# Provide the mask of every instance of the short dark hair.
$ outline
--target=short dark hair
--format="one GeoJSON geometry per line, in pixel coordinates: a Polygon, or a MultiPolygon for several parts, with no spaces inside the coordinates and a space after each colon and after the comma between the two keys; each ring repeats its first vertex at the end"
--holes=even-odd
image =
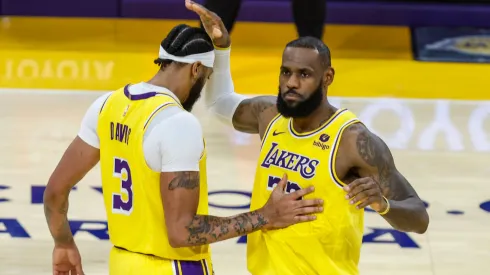
{"type": "MultiPolygon", "coordinates": [[[[176,26],[170,31],[165,39],[161,43],[161,45],[166,52],[172,55],[180,57],[212,51],[214,47],[211,39],[203,29],[196,27],[192,27],[185,24],[181,24],[176,26]]],[[[158,58],[153,61],[162,68],[171,63],[181,63],[171,60],[158,58]]]]}
{"type": "Polygon", "coordinates": [[[291,47],[296,48],[304,48],[317,50],[322,60],[322,64],[325,68],[331,66],[331,57],[330,50],[326,44],[321,40],[317,38],[309,36],[304,36],[306,37],[301,37],[288,43],[285,48],[291,47]]]}

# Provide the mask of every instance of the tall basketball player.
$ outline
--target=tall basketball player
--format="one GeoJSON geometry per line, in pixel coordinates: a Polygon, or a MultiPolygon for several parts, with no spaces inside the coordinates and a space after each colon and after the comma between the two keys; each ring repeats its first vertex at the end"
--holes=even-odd
{"type": "Polygon", "coordinates": [[[297,200],[302,196],[313,192],[313,187],[293,194],[283,194],[288,177],[284,177],[265,206],[254,211],[230,217],[217,217],[208,215],[208,204],[206,174],[206,151],[200,124],[190,111],[212,71],[214,54],[212,42],[204,30],[184,25],[175,26],[161,44],[159,58],[154,61],[160,66],[159,71],[150,81],[129,85],[100,97],[89,108],[83,120],[80,132],[68,148],[49,180],[44,196],[46,218],[55,243],[53,254],[53,274],[83,274],[80,255],[74,241],[67,218],[69,190],[100,160],[104,201],[107,214],[110,239],[114,246],[110,254],[110,274],[123,275],[162,274],[196,275],[213,274],[208,244],[250,233],[257,230],[279,228],[301,222],[315,220],[315,215],[305,215],[322,211],[321,200],[297,200]]]}
{"type": "Polygon", "coordinates": [[[396,168],[390,151],[385,143],[365,127],[351,111],[344,109],[338,109],[328,103],[327,90],[334,78],[334,70],[331,65],[329,48],[321,41],[311,37],[303,37],[288,43],[283,53],[280,71],[278,96],[265,96],[249,98],[235,93],[230,71],[230,39],[219,17],[194,2],[186,1],[186,7],[200,15],[204,27],[217,47],[214,72],[205,89],[205,101],[209,109],[238,131],[259,134],[262,143],[252,195],[251,210],[260,209],[272,195],[272,191],[284,172],[289,172],[288,192],[297,192],[313,183],[315,187],[314,195],[325,199],[324,211],[313,222],[294,225],[282,230],[271,231],[259,230],[248,236],[248,269],[254,275],[287,275],[308,274],[351,275],[359,274],[358,268],[363,232],[363,209],[369,205],[396,229],[408,232],[424,233],[428,228],[429,218],[424,205],[411,185],[396,168]]]}

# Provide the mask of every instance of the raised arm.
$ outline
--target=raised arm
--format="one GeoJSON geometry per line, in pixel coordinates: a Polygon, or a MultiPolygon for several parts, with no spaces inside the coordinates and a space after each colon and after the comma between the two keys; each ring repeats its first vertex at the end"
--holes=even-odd
{"type": "Polygon", "coordinates": [[[372,133],[363,124],[354,124],[348,128],[345,132],[341,142],[342,149],[344,154],[350,157],[353,169],[361,178],[348,185],[345,189],[348,193],[348,197],[353,204],[360,203],[357,208],[362,208],[369,205],[383,216],[388,223],[398,230],[409,232],[423,233],[427,230],[429,222],[429,217],[424,204],[414,189],[405,177],[396,168],[393,157],[387,145],[379,137],[372,133]]]}
{"type": "Polygon", "coordinates": [[[239,131],[249,133],[259,133],[262,127],[266,127],[272,118],[277,114],[276,103],[276,96],[262,96],[250,98],[246,96],[235,93],[230,67],[230,48],[231,42],[230,37],[219,16],[200,5],[192,1],[186,0],[186,7],[199,15],[204,27],[216,46],[214,67],[213,73],[205,86],[204,97],[205,104],[209,110],[224,122],[232,126],[239,131]]]}
{"type": "Polygon", "coordinates": [[[199,123],[190,113],[186,113],[174,123],[179,127],[172,127],[174,132],[179,131],[178,136],[170,138],[164,137],[164,141],[161,145],[162,151],[161,193],[166,225],[171,246],[176,247],[193,246],[212,243],[247,234],[260,229],[284,227],[299,222],[314,220],[314,216],[302,214],[309,214],[321,211],[320,207],[322,202],[318,200],[295,200],[307,193],[311,193],[313,189],[307,189],[285,195],[284,190],[287,178],[282,181],[274,191],[266,205],[260,209],[230,217],[217,217],[198,212],[200,189],[199,161],[203,147],[202,134],[199,123]]]}
{"type": "Polygon", "coordinates": [[[242,132],[255,134],[263,131],[262,127],[266,127],[277,113],[275,96],[259,96],[250,98],[246,96],[235,93],[230,68],[230,48],[226,49],[219,49],[215,50],[215,63],[213,73],[205,86],[204,97],[205,103],[208,109],[215,115],[227,124],[231,124],[235,129],[242,132]]]}

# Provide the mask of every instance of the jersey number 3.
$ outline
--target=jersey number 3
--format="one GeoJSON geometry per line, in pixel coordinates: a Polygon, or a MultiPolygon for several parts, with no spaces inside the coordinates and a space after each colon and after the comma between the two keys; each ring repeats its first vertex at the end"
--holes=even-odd
{"type": "Polygon", "coordinates": [[[128,163],[125,159],[115,158],[114,161],[114,176],[120,179],[121,183],[120,190],[121,194],[113,193],[112,200],[112,212],[115,213],[128,215],[132,213],[133,207],[133,195],[132,184],[131,171],[128,163]],[[122,194],[125,194],[126,199],[123,199],[122,194]]]}

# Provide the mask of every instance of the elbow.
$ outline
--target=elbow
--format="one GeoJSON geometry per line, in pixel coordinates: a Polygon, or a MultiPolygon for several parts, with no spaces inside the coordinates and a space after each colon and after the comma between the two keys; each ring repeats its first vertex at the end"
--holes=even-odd
{"type": "Polygon", "coordinates": [[[43,203],[46,205],[50,205],[57,204],[65,202],[68,198],[71,188],[71,186],[68,186],[57,181],[50,179],[44,191],[43,196],[43,203]]]}
{"type": "Polygon", "coordinates": [[[56,184],[49,182],[46,187],[43,194],[43,200],[44,204],[48,204],[54,201],[58,197],[62,195],[64,193],[58,188],[56,188],[56,184]]]}
{"type": "Polygon", "coordinates": [[[423,234],[428,230],[429,222],[429,216],[424,206],[423,208],[421,208],[417,216],[416,220],[413,221],[412,226],[404,230],[400,230],[400,231],[411,232],[419,234],[423,234]]]}
{"type": "Polygon", "coordinates": [[[175,236],[178,234],[169,234],[168,236],[168,240],[171,247],[174,248],[180,248],[185,247],[184,242],[179,236],[175,236]]]}
{"type": "Polygon", "coordinates": [[[421,214],[420,219],[419,225],[417,229],[416,228],[415,233],[422,234],[423,234],[427,231],[429,224],[429,217],[428,213],[424,206],[424,208],[421,214]]]}
{"type": "Polygon", "coordinates": [[[186,234],[183,233],[187,231],[183,228],[179,226],[179,227],[172,229],[168,228],[168,233],[167,231],[168,239],[169,243],[172,248],[181,248],[189,246],[185,235],[186,234]]]}

